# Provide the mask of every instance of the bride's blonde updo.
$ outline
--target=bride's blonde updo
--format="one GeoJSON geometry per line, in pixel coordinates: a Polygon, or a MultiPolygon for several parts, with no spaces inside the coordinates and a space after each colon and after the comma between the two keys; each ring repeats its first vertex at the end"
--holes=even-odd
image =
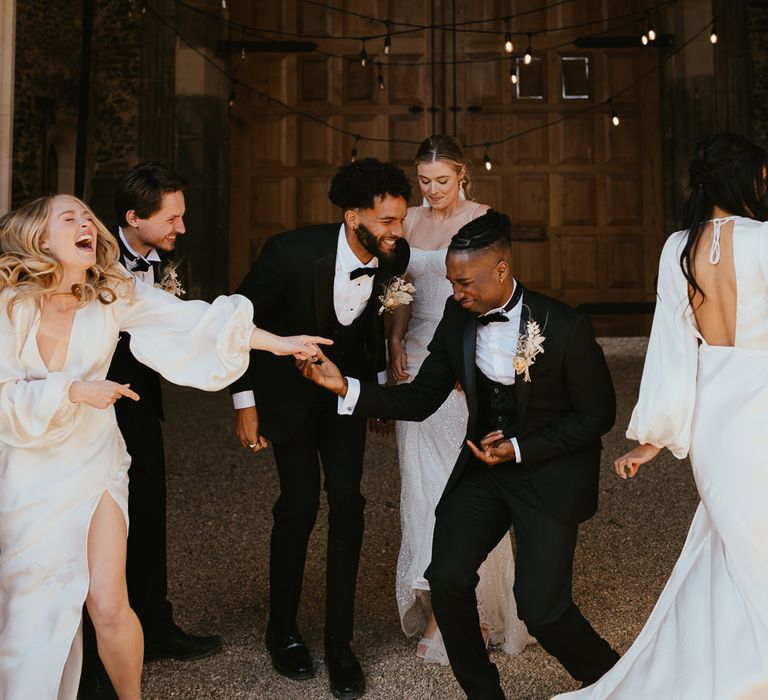
{"type": "MultiPolygon", "coordinates": [[[[57,288],[62,278],[63,269],[59,261],[42,247],[48,230],[52,206],[56,195],[48,195],[34,200],[0,218],[0,291],[10,288],[16,291],[9,300],[7,311],[10,315],[15,304],[25,299],[33,299],[39,304],[42,298],[57,288]]],[[[118,292],[130,294],[132,288],[131,281],[117,263],[119,256],[119,248],[115,239],[87,205],[74,196],[70,198],[92,217],[96,236],[96,263],[86,270],[86,281],[72,286],[71,291],[81,307],[94,300],[107,304],[117,301],[118,292]]]]}
{"type": "Polygon", "coordinates": [[[473,192],[474,187],[470,177],[471,162],[464,154],[461,144],[455,137],[448,135],[432,135],[421,142],[414,159],[414,165],[418,166],[421,163],[431,163],[437,161],[444,162],[453,168],[458,175],[463,168],[465,172],[463,179],[460,183],[464,188],[466,199],[474,201],[473,192]]]}

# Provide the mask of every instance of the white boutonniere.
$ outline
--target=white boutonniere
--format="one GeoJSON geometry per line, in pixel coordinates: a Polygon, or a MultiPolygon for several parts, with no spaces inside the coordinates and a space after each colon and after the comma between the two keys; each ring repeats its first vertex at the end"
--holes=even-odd
{"type": "Polygon", "coordinates": [[[530,368],[534,363],[537,355],[544,352],[543,343],[546,339],[542,334],[539,324],[536,321],[528,320],[525,325],[525,331],[519,336],[516,349],[515,356],[513,359],[513,366],[517,375],[523,374],[525,382],[530,382],[530,368]]]}
{"type": "Polygon", "coordinates": [[[175,296],[180,297],[187,294],[181,283],[176,272],[177,264],[168,262],[162,270],[160,281],[156,282],[154,286],[159,288],[175,296]]]}
{"type": "Polygon", "coordinates": [[[382,304],[377,314],[381,315],[385,311],[392,313],[399,305],[409,305],[413,300],[413,296],[416,292],[414,285],[408,282],[402,276],[396,276],[391,279],[389,283],[384,285],[384,294],[377,297],[382,304]]]}

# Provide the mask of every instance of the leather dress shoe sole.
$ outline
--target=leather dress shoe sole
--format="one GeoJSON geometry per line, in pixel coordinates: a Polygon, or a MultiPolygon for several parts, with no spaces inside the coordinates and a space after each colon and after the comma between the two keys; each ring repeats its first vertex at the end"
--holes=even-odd
{"type": "Polygon", "coordinates": [[[269,643],[269,634],[266,646],[270,655],[272,666],[277,673],[292,680],[300,681],[312,679],[316,676],[307,645],[299,638],[290,637],[285,647],[275,648],[269,643]]]}
{"type": "Polygon", "coordinates": [[[223,643],[223,637],[216,635],[201,637],[190,635],[184,635],[184,638],[166,642],[145,645],[144,661],[148,662],[165,659],[171,659],[179,661],[192,661],[201,659],[214,654],[221,650],[223,643]]]}

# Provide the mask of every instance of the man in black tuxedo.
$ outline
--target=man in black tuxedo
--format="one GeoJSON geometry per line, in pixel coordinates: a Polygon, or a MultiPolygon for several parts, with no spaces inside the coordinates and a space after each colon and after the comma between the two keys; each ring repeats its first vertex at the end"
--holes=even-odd
{"type": "MultiPolygon", "coordinates": [[[[271,440],[282,491],[273,509],[274,520],[270,552],[270,605],[266,641],[276,671],[298,681],[315,675],[311,659],[296,622],[308,542],[318,511],[322,469],[329,508],[326,582],[325,655],[332,693],[338,698],[358,698],[364,693],[364,675],[348,643],[352,640],[355,588],[363,533],[365,500],[360,491],[366,430],[364,417],[337,415],[335,399],[300,376],[290,358],[278,358],[263,352],[253,352],[248,373],[231,387],[237,415],[236,431],[244,447],[259,452],[271,440]]],[[[343,222],[308,227],[275,235],[267,240],[255,264],[237,291],[254,302],[254,323],[268,331],[285,334],[297,329],[334,339],[328,353],[344,370],[372,381],[387,379],[384,334],[377,298],[385,282],[406,270],[409,254],[402,227],[412,187],[400,167],[369,158],[341,167],[330,183],[329,200],[343,212],[343,222]]]]}
{"type": "MultiPolygon", "coordinates": [[[[198,659],[218,651],[224,642],[219,635],[198,636],[185,633],[173,620],[172,606],[167,597],[166,524],[166,487],[164,449],[161,425],[163,414],[161,387],[158,373],[139,362],[130,351],[128,333],[121,333],[107,377],[119,383],[128,383],[140,397],[140,401],[115,406],[117,420],[131,458],[129,474],[129,511],[130,525],[127,546],[126,576],[130,602],[142,625],[145,641],[144,660],[171,658],[179,660],[198,659]]],[[[164,282],[171,263],[160,256],[174,250],[177,237],[184,234],[184,180],[161,165],[149,162],[135,167],[120,180],[114,195],[115,212],[118,224],[115,236],[120,248],[120,262],[138,279],[151,284],[164,282]]],[[[79,695],[82,700],[97,700],[116,697],[96,651],[95,637],[86,613],[84,629],[84,660],[79,695]]]]}
{"type": "Polygon", "coordinates": [[[426,572],[436,616],[455,675],[470,699],[503,699],[497,668],[488,658],[480,628],[475,591],[479,566],[512,525],[517,543],[517,563],[514,589],[519,615],[535,638],[584,686],[595,682],[619,657],[582,616],[572,599],[572,568],[578,525],[596,512],[601,440],[615,421],[615,395],[606,362],[586,316],[549,297],[525,289],[513,279],[509,219],[492,210],[464,226],[453,239],[446,258],[447,274],[454,289],[429,347],[430,352],[413,383],[387,388],[345,377],[326,359],[301,364],[302,373],[337,394],[341,414],[421,421],[440,407],[458,379],[464,390],[469,410],[466,440],[436,510],[432,560],[426,572]],[[518,349],[518,340],[526,333],[533,339],[530,322],[537,322],[545,339],[531,365],[518,349]],[[524,377],[527,364],[530,382],[524,377]]]}

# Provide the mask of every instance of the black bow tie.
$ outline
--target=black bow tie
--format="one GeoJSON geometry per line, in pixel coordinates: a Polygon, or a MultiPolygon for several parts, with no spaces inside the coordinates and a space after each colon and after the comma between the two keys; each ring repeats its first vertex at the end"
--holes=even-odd
{"type": "Polygon", "coordinates": [[[503,313],[498,311],[492,313],[484,315],[478,317],[478,321],[481,325],[486,326],[491,323],[500,322],[508,322],[509,318],[503,313]]]}
{"type": "Polygon", "coordinates": [[[486,326],[491,323],[500,322],[507,322],[510,320],[505,314],[515,307],[521,298],[523,289],[521,285],[516,283],[513,295],[501,311],[495,311],[484,315],[478,316],[477,320],[479,324],[486,326]]]}
{"type": "Polygon", "coordinates": [[[369,276],[373,277],[377,272],[377,268],[373,267],[360,267],[350,272],[350,279],[354,280],[362,276],[369,276]]]}
{"type": "Polygon", "coordinates": [[[131,261],[132,272],[143,272],[148,271],[151,266],[149,262],[141,257],[139,257],[131,261]]]}

